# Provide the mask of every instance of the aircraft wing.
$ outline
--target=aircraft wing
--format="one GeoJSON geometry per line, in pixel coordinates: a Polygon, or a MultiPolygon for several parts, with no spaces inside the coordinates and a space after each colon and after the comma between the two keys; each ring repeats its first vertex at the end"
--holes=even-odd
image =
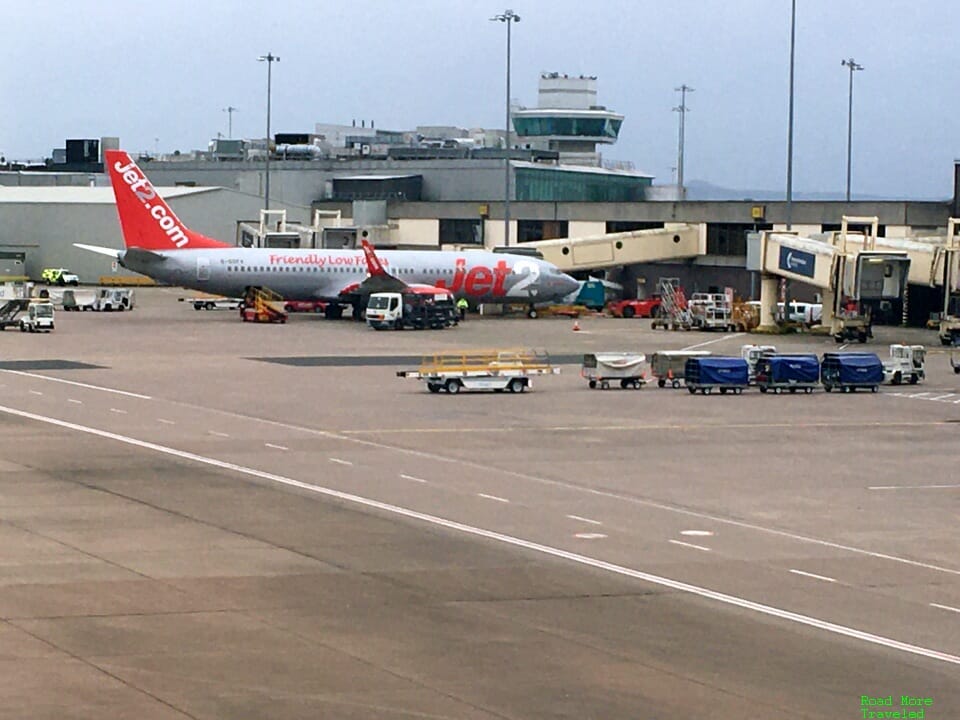
{"type": "Polygon", "coordinates": [[[339,296],[357,296],[366,297],[373,293],[382,292],[402,292],[409,287],[406,282],[392,275],[386,271],[376,254],[373,248],[367,241],[363,239],[362,246],[368,269],[368,275],[361,283],[352,283],[344,287],[340,292],[339,296]]]}

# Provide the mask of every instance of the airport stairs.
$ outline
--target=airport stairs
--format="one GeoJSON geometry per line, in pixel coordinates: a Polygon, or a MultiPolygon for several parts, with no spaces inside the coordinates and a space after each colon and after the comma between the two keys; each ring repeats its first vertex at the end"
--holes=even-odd
{"type": "Polygon", "coordinates": [[[268,288],[250,288],[247,294],[242,312],[242,319],[246,322],[277,323],[286,323],[288,314],[284,307],[284,297],[268,288]]]}

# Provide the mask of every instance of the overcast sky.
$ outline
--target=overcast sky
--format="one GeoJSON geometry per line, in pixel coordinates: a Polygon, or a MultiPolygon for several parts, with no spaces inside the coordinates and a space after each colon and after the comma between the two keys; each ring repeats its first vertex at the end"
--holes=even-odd
{"type": "MultiPolygon", "coordinates": [[[[165,152],[205,148],[217,132],[227,133],[229,105],[240,109],[232,115],[234,138],[265,135],[266,65],[256,59],[270,50],[282,60],[273,66],[272,131],[313,132],[315,122],[375,121],[377,128],[404,130],[423,125],[502,128],[504,116],[506,26],[488,19],[510,7],[523,18],[512,30],[512,96],[523,105],[535,107],[540,72],[597,75],[600,104],[626,116],[618,144],[602,148],[605,160],[628,160],[666,185],[677,162],[678,85],[695,87],[687,102],[685,177],[732,188],[782,190],[786,183],[790,0],[511,0],[504,4],[462,0],[165,0],[161,2],[31,0],[4,14],[0,92],[0,152],[13,160],[46,157],[67,138],[119,136],[125,150],[165,152]]],[[[853,194],[879,197],[939,199],[952,195],[953,160],[960,156],[960,66],[956,44],[960,7],[956,0],[797,0],[794,192],[845,192],[849,73],[840,60],[852,57],[866,69],[854,76],[853,194]]]]}

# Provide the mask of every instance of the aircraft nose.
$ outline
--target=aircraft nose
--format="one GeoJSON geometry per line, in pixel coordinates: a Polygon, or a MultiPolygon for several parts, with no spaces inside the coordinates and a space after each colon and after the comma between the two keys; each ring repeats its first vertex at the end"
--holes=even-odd
{"type": "Polygon", "coordinates": [[[564,296],[580,289],[580,283],[568,274],[562,273],[561,276],[561,283],[562,293],[564,296]]]}

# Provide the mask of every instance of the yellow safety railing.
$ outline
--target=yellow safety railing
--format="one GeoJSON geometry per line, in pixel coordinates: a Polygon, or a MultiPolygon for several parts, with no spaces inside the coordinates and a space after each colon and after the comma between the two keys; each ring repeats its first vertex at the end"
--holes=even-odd
{"type": "Polygon", "coordinates": [[[471,350],[442,352],[422,356],[420,374],[429,374],[447,372],[465,372],[481,370],[506,371],[529,370],[549,370],[551,366],[547,351],[539,349],[496,349],[492,350],[471,350]]]}

